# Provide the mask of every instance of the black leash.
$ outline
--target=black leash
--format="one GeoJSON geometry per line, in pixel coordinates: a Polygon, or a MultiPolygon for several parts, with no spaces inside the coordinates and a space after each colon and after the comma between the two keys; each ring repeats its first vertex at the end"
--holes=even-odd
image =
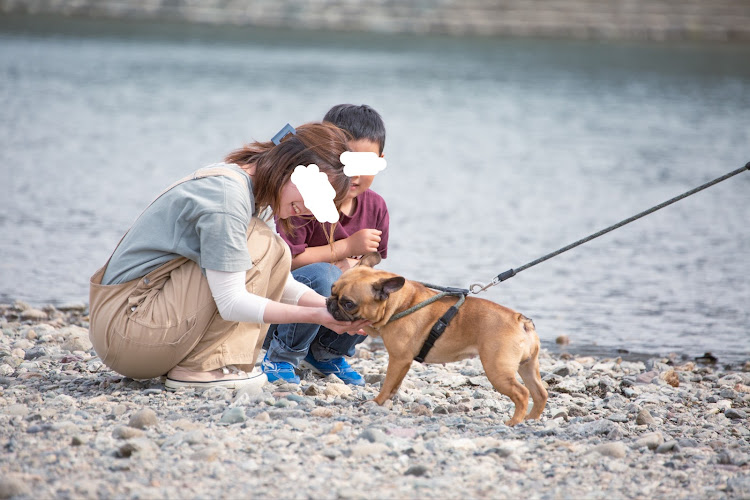
{"type": "Polygon", "coordinates": [[[745,171],[750,169],[750,161],[744,167],[740,168],[704,184],[673,198],[600,231],[528,263],[516,269],[510,269],[499,274],[488,284],[475,283],[470,286],[471,293],[478,294],[488,288],[508,279],[525,270],[552,258],[585,243],[643,217],[685,198],[745,171]]]}

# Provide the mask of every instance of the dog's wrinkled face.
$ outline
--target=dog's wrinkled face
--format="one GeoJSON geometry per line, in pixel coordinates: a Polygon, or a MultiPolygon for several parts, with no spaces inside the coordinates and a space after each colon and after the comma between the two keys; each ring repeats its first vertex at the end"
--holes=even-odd
{"type": "Polygon", "coordinates": [[[375,323],[383,321],[386,308],[386,303],[390,295],[403,287],[405,282],[404,278],[388,272],[376,270],[371,267],[380,261],[379,255],[375,253],[364,256],[358,265],[344,273],[333,285],[331,295],[326,302],[328,310],[334,318],[340,321],[352,321],[360,319],[365,319],[375,323]]]}

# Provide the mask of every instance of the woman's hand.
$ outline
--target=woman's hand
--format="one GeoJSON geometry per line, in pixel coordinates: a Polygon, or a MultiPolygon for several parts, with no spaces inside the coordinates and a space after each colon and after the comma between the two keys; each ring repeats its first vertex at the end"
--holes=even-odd
{"type": "Polygon", "coordinates": [[[362,328],[371,324],[371,322],[367,320],[359,320],[350,322],[337,320],[328,312],[326,308],[316,308],[316,314],[319,314],[319,319],[317,323],[339,334],[360,335],[367,335],[362,328]]]}

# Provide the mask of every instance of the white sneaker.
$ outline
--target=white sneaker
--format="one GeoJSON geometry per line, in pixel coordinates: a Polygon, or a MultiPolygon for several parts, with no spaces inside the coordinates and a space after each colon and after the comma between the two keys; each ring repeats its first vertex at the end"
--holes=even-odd
{"type": "Polygon", "coordinates": [[[256,388],[261,388],[267,381],[266,374],[256,368],[249,374],[232,365],[220,369],[203,372],[191,371],[178,366],[172,369],[167,375],[165,384],[165,388],[172,391],[182,388],[200,388],[223,387],[233,389],[250,386],[256,388]]]}

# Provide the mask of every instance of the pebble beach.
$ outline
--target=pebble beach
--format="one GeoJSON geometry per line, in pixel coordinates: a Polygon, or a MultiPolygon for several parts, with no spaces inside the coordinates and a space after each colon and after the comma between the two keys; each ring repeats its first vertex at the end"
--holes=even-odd
{"type": "Polygon", "coordinates": [[[477,358],[446,365],[413,365],[397,396],[381,407],[370,401],[377,394],[387,366],[387,353],[377,338],[362,343],[351,363],[368,381],[364,387],[347,386],[334,377],[321,378],[304,371],[301,385],[267,384],[261,389],[222,389],[165,391],[162,379],[132,380],[109,370],[96,355],[88,338],[87,305],[73,304],[36,308],[20,302],[0,306],[0,499],[186,499],[191,498],[390,499],[454,498],[609,499],[698,499],[750,498],[750,362],[737,366],[671,357],[634,361],[541,352],[541,373],[550,398],[542,418],[510,428],[503,423],[511,416],[513,403],[491,387],[477,358]]]}

